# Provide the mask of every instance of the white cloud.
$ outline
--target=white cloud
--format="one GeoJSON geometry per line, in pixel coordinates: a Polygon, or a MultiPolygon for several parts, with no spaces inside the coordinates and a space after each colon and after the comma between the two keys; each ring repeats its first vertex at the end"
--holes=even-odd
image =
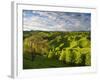
{"type": "MultiPolygon", "coordinates": [[[[32,13],[27,13],[28,15],[30,17],[24,17],[23,21],[24,19],[23,24],[24,30],[40,30],[53,31],[57,30],[58,31],[73,31],[86,30],[90,30],[90,24],[89,26],[90,22],[89,20],[85,25],[84,17],[85,19],[85,16],[82,14],[83,15],[79,18],[76,18],[78,17],[74,14],[76,13],[74,13],[70,15],[65,14],[67,13],[55,12],[46,12],[42,11],[44,12],[40,11],[32,11],[32,13]],[[29,14],[31,14],[31,18],[29,15],[29,14]]],[[[89,16],[88,18],[90,18],[89,16]]],[[[25,16],[25,13],[24,14],[25,16]]],[[[86,17],[87,18],[87,15],[86,17]]]]}

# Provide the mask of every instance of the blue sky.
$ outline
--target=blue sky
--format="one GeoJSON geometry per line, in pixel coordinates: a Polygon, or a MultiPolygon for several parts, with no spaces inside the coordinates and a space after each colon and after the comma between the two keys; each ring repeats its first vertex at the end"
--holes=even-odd
{"type": "Polygon", "coordinates": [[[27,31],[31,30],[35,30],[48,31],[90,31],[91,25],[91,14],[89,13],[83,13],[67,12],[58,12],[54,11],[56,12],[52,11],[43,11],[27,10],[23,10],[23,29],[25,30],[29,30],[27,31]]]}

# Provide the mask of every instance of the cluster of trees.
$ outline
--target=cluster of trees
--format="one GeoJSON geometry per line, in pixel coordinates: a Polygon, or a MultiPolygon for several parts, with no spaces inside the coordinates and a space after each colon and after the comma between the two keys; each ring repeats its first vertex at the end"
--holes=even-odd
{"type": "Polygon", "coordinates": [[[65,63],[65,64],[69,64],[74,65],[74,64],[85,65],[91,65],[91,49],[90,51],[91,47],[91,41],[90,32],[54,32],[38,31],[28,31],[30,32],[24,31],[24,39],[23,37],[24,42],[23,45],[24,53],[30,53],[32,56],[32,61],[33,59],[34,61],[35,55],[39,55],[50,58],[55,58],[59,60],[57,61],[61,61],[65,63]]]}

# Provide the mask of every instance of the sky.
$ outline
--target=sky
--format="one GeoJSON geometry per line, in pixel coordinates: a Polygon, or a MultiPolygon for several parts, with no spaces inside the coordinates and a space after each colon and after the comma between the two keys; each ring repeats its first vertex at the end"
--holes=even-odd
{"type": "Polygon", "coordinates": [[[23,30],[26,31],[34,30],[47,31],[90,31],[91,27],[91,13],[81,13],[77,12],[79,13],[71,12],[63,12],[51,11],[47,11],[31,10],[23,10],[22,17],[23,15],[23,30]]]}

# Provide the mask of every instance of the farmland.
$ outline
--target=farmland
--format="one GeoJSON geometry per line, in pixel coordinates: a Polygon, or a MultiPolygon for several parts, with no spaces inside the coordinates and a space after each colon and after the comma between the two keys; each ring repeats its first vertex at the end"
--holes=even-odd
{"type": "Polygon", "coordinates": [[[91,64],[91,33],[88,31],[74,31],[70,32],[54,31],[23,31],[23,69],[31,69],[44,68],[67,67],[73,67],[86,66],[90,66],[91,64]]]}

